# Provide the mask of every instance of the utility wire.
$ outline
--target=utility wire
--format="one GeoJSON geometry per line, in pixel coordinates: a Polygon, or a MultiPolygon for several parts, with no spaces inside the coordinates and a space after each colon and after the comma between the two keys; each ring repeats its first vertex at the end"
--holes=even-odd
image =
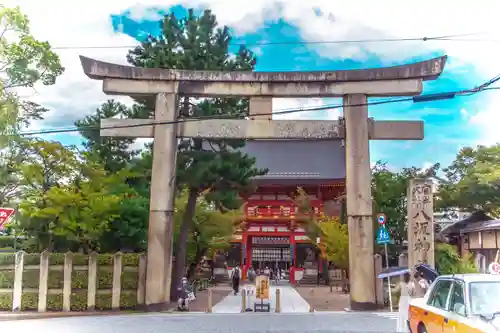
{"type": "MultiPolygon", "coordinates": [[[[500,74],[494,78],[475,88],[465,90],[444,92],[432,94],[428,94],[404,98],[394,98],[358,104],[342,105],[344,104],[326,105],[285,109],[269,113],[259,114],[259,116],[290,114],[301,112],[329,110],[350,107],[369,106],[405,102],[411,101],[415,103],[451,99],[457,96],[469,96],[487,90],[499,90],[500,87],[488,87],[492,84],[500,79],[500,74]]],[[[236,115],[230,116],[226,115],[214,116],[204,116],[193,118],[183,118],[172,121],[162,121],[156,122],[150,118],[148,124],[113,125],[115,126],[92,126],[51,129],[32,131],[24,131],[19,134],[25,136],[49,134],[55,134],[85,131],[92,131],[108,129],[114,129],[140,127],[155,125],[162,125],[177,124],[191,121],[245,119],[250,116],[246,115],[236,115]]]]}
{"type": "MultiPolygon", "coordinates": [[[[142,127],[154,125],[165,125],[208,120],[233,120],[244,119],[251,116],[247,114],[238,115],[226,115],[204,116],[193,118],[181,118],[174,121],[160,121],[156,122],[152,119],[130,118],[128,119],[149,120],[148,124],[138,124],[122,125],[106,126],[102,127],[98,126],[89,126],[77,128],[77,127],[29,131],[24,131],[19,134],[25,136],[47,134],[54,134],[84,131],[91,131],[107,129],[114,129],[127,128],[142,127]]],[[[274,112],[258,114],[259,116],[278,115],[312,111],[331,110],[346,107],[354,107],[361,106],[378,105],[399,102],[412,101],[412,98],[401,98],[397,99],[391,99],[360,104],[345,105],[341,104],[316,106],[279,110],[274,112]]]]}
{"type": "MultiPolygon", "coordinates": [[[[344,44],[371,43],[403,42],[416,41],[426,42],[429,41],[475,41],[472,39],[465,39],[461,38],[464,37],[482,34],[483,33],[464,33],[464,34],[425,37],[399,38],[364,39],[352,40],[339,40],[295,41],[266,41],[249,43],[241,42],[230,43],[230,46],[262,46],[299,45],[344,44]]],[[[55,46],[50,49],[54,50],[65,50],[88,49],[131,49],[142,45],[141,44],[133,45],[100,46],[55,46]]]]}

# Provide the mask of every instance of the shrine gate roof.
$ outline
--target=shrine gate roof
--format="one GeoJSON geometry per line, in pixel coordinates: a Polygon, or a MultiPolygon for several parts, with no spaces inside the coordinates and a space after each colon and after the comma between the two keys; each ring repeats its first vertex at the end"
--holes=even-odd
{"type": "Polygon", "coordinates": [[[242,150],[242,151],[256,158],[256,166],[259,168],[266,168],[270,171],[265,175],[256,177],[257,183],[290,184],[299,182],[303,184],[320,184],[325,181],[329,180],[344,179],[346,175],[345,166],[345,149],[342,145],[342,141],[338,140],[315,140],[311,141],[303,140],[250,140],[242,150]]]}

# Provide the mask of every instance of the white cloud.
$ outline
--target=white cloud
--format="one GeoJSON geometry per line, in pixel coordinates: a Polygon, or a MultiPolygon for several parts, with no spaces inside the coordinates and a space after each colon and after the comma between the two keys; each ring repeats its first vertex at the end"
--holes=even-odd
{"type": "Polygon", "coordinates": [[[475,144],[492,145],[500,142],[500,132],[499,128],[500,120],[500,95],[495,90],[487,95],[488,101],[484,109],[469,117],[469,123],[472,127],[481,128],[481,135],[475,144]]]}
{"type": "MultiPolygon", "coordinates": [[[[255,31],[267,20],[275,20],[282,16],[287,21],[299,27],[303,38],[310,40],[351,40],[420,37],[476,32],[489,32],[472,38],[499,38],[500,22],[497,18],[500,6],[497,0],[480,0],[452,5],[445,1],[422,0],[416,5],[410,2],[388,0],[372,1],[361,0],[345,1],[310,0],[305,2],[296,0],[278,1],[273,2],[261,0],[248,1],[224,0],[203,1],[179,1],[187,6],[199,6],[206,3],[212,8],[220,23],[232,26],[237,34],[255,31]],[[319,8],[323,14],[318,17],[312,8],[319,8]]],[[[50,41],[53,46],[112,46],[135,45],[135,40],[122,34],[113,34],[109,16],[131,8],[133,18],[146,17],[152,19],[159,19],[157,12],[148,9],[152,7],[167,8],[175,1],[141,0],[104,1],[90,0],[82,2],[55,0],[38,1],[28,0],[6,0],[6,6],[20,5],[25,13],[30,17],[32,30],[36,37],[50,41]]],[[[109,98],[102,93],[100,83],[89,79],[83,75],[78,58],[79,54],[113,62],[124,63],[127,49],[106,49],[58,50],[67,72],[58,80],[57,86],[37,88],[37,94],[32,99],[53,109],[43,126],[63,124],[90,113],[103,101],[109,98]]],[[[488,79],[500,72],[500,64],[497,59],[500,49],[500,43],[486,42],[429,41],[425,42],[415,42],[348,44],[326,44],[313,46],[323,57],[365,59],[371,54],[383,57],[388,61],[406,59],[430,50],[442,49],[455,59],[448,65],[456,69],[471,63],[488,79]]],[[[484,127],[482,141],[500,141],[500,131],[494,129],[495,119],[499,119],[494,107],[500,100],[490,93],[491,107],[471,117],[471,124],[484,127]]],[[[304,103],[298,100],[276,100],[273,108],[295,107],[304,103]]],[[[310,100],[306,104],[321,104],[321,100],[310,100]]],[[[307,117],[297,113],[294,117],[307,117]]]]}
{"type": "Polygon", "coordinates": [[[332,99],[312,98],[308,99],[302,98],[284,99],[286,98],[275,98],[273,101],[273,110],[278,113],[274,114],[272,119],[287,119],[302,120],[311,119],[312,114],[320,116],[314,119],[338,119],[342,114],[342,108],[333,108],[329,110],[315,111],[307,111],[307,108],[315,107],[325,105],[341,105],[341,99],[335,99],[332,103],[332,99]],[[300,109],[305,109],[304,111],[294,112],[300,109]],[[281,113],[287,111],[295,111],[288,113],[281,113]]]}

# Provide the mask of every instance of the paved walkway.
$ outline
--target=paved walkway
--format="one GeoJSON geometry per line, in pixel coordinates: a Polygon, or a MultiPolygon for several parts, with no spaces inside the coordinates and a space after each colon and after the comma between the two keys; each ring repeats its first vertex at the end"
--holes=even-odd
{"type": "MultiPolygon", "coordinates": [[[[309,312],[309,305],[299,294],[294,288],[288,285],[282,285],[278,286],[270,286],[270,294],[271,312],[275,312],[276,304],[276,289],[280,289],[281,299],[281,313],[305,313],[309,312]]],[[[213,306],[212,313],[240,313],[241,311],[242,298],[241,293],[235,296],[232,293],[223,299],[217,304],[213,306]]],[[[256,298],[252,297],[247,298],[247,307],[252,308],[256,298]]],[[[245,288],[245,286],[241,289],[245,288]]]]}

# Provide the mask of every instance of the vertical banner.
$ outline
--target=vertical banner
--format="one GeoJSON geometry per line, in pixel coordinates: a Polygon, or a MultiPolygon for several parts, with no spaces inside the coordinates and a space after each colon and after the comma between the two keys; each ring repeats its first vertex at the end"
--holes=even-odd
{"type": "Polygon", "coordinates": [[[256,277],[256,299],[264,300],[268,300],[269,298],[269,276],[265,275],[260,275],[256,277]]]}

